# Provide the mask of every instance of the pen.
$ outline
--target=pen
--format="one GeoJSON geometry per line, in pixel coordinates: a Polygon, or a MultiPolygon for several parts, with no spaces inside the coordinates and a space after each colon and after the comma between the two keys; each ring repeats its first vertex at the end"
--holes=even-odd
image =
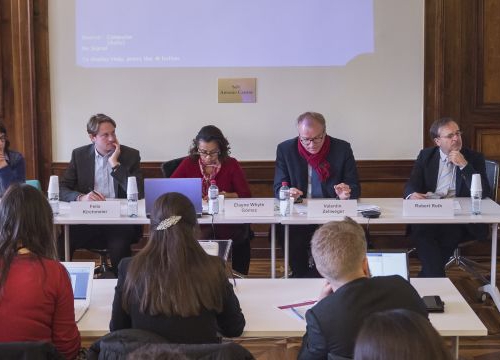
{"type": "Polygon", "coordinates": [[[294,314],[298,316],[300,319],[305,320],[305,319],[294,307],[290,307],[290,308],[294,314]]]}

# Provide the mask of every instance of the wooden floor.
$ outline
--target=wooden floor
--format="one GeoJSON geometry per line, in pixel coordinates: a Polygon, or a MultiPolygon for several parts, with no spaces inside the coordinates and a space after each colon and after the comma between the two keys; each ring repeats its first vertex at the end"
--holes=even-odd
{"type": "MultiPolygon", "coordinates": [[[[500,314],[489,297],[484,303],[477,300],[477,289],[481,284],[467,273],[457,267],[453,267],[448,270],[447,274],[472,308],[488,329],[488,336],[482,337],[460,337],[460,354],[461,360],[500,360],[500,314]]],[[[238,338],[233,341],[240,343],[252,352],[257,360],[296,359],[301,343],[301,338],[252,339],[246,338],[238,338]]],[[[269,278],[271,272],[270,259],[252,259],[248,278],[269,278]]],[[[410,274],[414,278],[420,269],[419,260],[410,258],[410,274]]],[[[277,260],[278,268],[277,277],[283,277],[283,261],[277,260]]],[[[482,257],[474,259],[487,266],[489,265],[489,258],[482,257]]],[[[87,346],[96,339],[83,339],[83,346],[87,346]]],[[[500,274],[500,266],[496,273],[500,274]]]]}

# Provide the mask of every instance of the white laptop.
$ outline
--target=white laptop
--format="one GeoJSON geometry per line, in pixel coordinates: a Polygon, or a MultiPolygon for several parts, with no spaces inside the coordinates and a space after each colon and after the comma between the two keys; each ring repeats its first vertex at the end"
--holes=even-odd
{"type": "Polygon", "coordinates": [[[66,268],[70,277],[74,296],[75,320],[77,322],[81,319],[90,306],[91,295],[95,263],[93,262],[61,262],[66,268]]]}
{"type": "Polygon", "coordinates": [[[372,276],[378,276],[399,275],[409,281],[408,253],[404,250],[371,250],[367,252],[367,255],[370,272],[372,276]]]}

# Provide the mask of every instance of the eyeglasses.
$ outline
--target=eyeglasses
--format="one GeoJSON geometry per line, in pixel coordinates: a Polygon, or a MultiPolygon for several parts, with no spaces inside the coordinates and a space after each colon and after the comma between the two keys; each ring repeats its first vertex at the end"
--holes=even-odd
{"type": "Polygon", "coordinates": [[[450,140],[452,140],[456,135],[456,137],[460,137],[462,135],[462,131],[461,130],[457,130],[456,132],[448,134],[443,136],[439,136],[440,138],[444,138],[450,140]]]}
{"type": "Polygon", "coordinates": [[[0,135],[0,141],[5,142],[7,140],[7,136],[5,135],[0,135]]]}
{"type": "Polygon", "coordinates": [[[317,136],[313,138],[308,138],[300,137],[299,135],[299,138],[302,144],[307,145],[311,143],[318,144],[322,141],[326,134],[323,133],[323,134],[317,136]]]}
{"type": "Polygon", "coordinates": [[[217,156],[221,153],[220,152],[219,150],[209,151],[198,149],[197,153],[199,156],[206,157],[212,157],[217,156]]]}

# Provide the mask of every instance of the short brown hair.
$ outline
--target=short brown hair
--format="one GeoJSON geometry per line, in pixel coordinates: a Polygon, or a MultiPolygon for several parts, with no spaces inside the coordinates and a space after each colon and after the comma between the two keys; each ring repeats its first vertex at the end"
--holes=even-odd
{"type": "Polygon", "coordinates": [[[314,120],[319,123],[323,128],[325,132],[326,128],[326,122],[324,117],[322,114],[315,112],[306,112],[302,114],[297,118],[297,126],[305,120],[314,120]]]}
{"type": "Polygon", "coordinates": [[[317,269],[321,275],[330,280],[337,281],[358,271],[361,267],[363,260],[366,256],[367,247],[365,235],[363,228],[348,216],[342,221],[333,221],[325,224],[316,230],[312,238],[311,245],[311,250],[317,269]]]}
{"type": "Polygon", "coordinates": [[[88,134],[95,136],[96,136],[99,130],[99,126],[103,123],[108,122],[112,124],[115,129],[116,127],[116,122],[110,117],[104,114],[96,114],[92,116],[91,116],[87,124],[87,130],[88,134]]]}
{"type": "Polygon", "coordinates": [[[432,124],[429,131],[431,137],[431,141],[439,137],[439,129],[443,126],[447,125],[451,122],[456,122],[450,117],[446,117],[435,120],[432,124]]]}

